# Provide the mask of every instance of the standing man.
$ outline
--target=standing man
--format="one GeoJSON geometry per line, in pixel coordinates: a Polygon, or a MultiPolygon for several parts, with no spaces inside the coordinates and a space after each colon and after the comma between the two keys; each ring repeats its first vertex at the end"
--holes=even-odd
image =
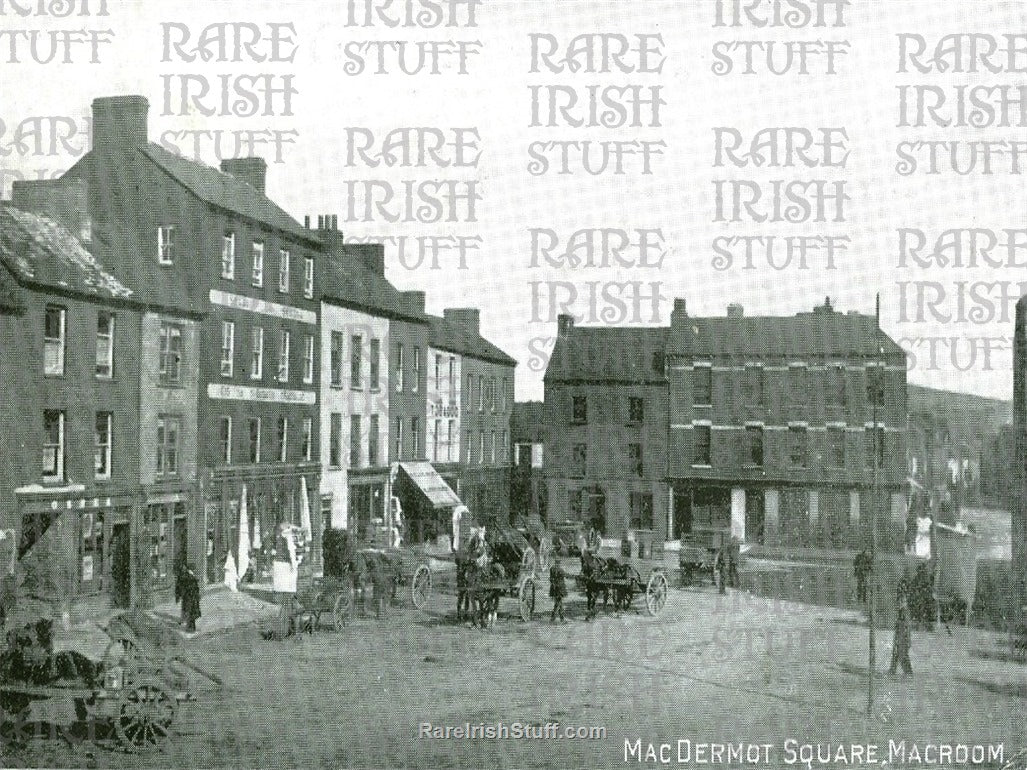
{"type": "Polygon", "coordinates": [[[555,623],[558,616],[561,622],[566,622],[564,614],[563,601],[566,595],[565,575],[558,560],[555,560],[550,570],[550,595],[553,600],[553,605],[551,615],[551,623],[555,623]]]}
{"type": "Polygon", "coordinates": [[[188,632],[196,632],[196,620],[201,617],[200,594],[199,581],[191,565],[185,564],[180,579],[181,586],[182,616],[188,632]]]}
{"type": "Polygon", "coordinates": [[[912,676],[913,672],[909,656],[911,644],[911,632],[908,599],[908,583],[904,577],[900,582],[897,597],[896,616],[892,655],[889,674],[894,675],[900,662],[905,674],[912,676]]]}
{"type": "Polygon", "coordinates": [[[721,545],[717,552],[714,563],[714,570],[718,583],[718,592],[721,594],[726,594],[726,583],[728,570],[726,549],[724,545],[721,545]]]}

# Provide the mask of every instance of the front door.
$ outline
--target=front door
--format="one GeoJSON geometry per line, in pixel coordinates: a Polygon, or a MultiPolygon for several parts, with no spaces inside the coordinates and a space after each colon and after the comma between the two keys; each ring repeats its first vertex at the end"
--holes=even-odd
{"type": "Polygon", "coordinates": [[[178,568],[189,562],[188,555],[188,536],[187,517],[179,513],[182,508],[182,504],[177,504],[173,525],[173,536],[172,543],[174,552],[173,559],[174,574],[178,574],[178,568]]]}
{"type": "Polygon", "coordinates": [[[111,597],[115,606],[121,608],[129,608],[131,601],[131,542],[129,534],[129,526],[127,522],[113,524],[110,547],[111,571],[111,597]]]}

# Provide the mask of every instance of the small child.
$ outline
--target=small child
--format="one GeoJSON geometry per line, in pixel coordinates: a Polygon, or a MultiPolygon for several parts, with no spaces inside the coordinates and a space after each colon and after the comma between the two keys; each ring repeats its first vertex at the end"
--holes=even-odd
{"type": "Polygon", "coordinates": [[[558,615],[562,623],[566,621],[564,614],[563,601],[566,595],[565,574],[562,569],[558,560],[555,560],[550,570],[550,595],[553,600],[553,605],[551,615],[551,623],[555,623],[558,615]]]}

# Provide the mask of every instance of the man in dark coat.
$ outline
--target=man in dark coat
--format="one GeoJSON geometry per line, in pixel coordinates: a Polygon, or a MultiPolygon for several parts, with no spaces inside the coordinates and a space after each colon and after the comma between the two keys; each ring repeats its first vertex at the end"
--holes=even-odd
{"type": "Polygon", "coordinates": [[[720,594],[726,594],[726,585],[728,573],[728,567],[727,562],[728,558],[725,546],[721,546],[716,553],[714,564],[714,570],[718,583],[718,590],[720,594]]]}
{"type": "Polygon", "coordinates": [[[558,560],[555,560],[550,570],[550,595],[553,601],[553,605],[551,615],[551,623],[555,623],[558,616],[561,622],[566,622],[564,614],[563,602],[567,592],[565,580],[565,575],[558,560]]]}
{"type": "Polygon", "coordinates": [[[908,582],[904,586],[901,581],[897,597],[896,616],[892,655],[889,674],[894,675],[900,663],[905,674],[912,676],[913,672],[909,656],[911,644],[911,633],[908,598],[908,582]]]}
{"type": "Polygon", "coordinates": [[[179,593],[182,604],[182,615],[188,632],[196,632],[196,620],[201,617],[199,581],[191,565],[185,565],[178,581],[179,593]]]}

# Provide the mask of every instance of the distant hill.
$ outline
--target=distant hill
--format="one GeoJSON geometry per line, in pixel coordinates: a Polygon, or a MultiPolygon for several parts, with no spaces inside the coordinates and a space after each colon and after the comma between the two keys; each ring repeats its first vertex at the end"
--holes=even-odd
{"type": "Polygon", "coordinates": [[[907,411],[913,421],[927,417],[935,422],[944,421],[948,423],[953,434],[963,439],[973,437],[979,442],[982,437],[997,433],[1001,427],[1012,422],[1012,402],[1003,400],[909,384],[908,391],[907,411]]]}

